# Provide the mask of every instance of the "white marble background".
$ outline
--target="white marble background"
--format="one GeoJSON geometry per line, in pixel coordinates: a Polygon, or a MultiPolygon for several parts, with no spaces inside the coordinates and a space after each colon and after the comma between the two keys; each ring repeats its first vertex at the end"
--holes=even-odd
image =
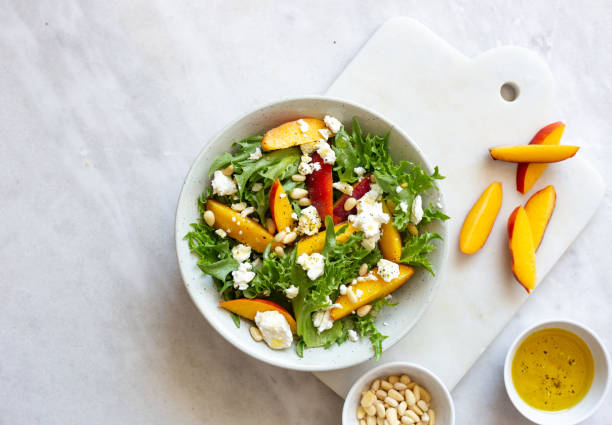
{"type": "MultiPolygon", "coordinates": [[[[411,1],[309,2],[146,0],[119,1],[33,0],[0,0],[0,295],[0,424],[310,424],[338,424],[343,401],[310,374],[281,370],[253,360],[230,346],[205,322],[188,297],[177,270],[173,242],[174,208],[184,174],[203,143],[234,118],[262,103],[283,97],[323,92],[380,24],[397,15],[413,16],[471,56],[504,43],[532,47],[548,61],[558,84],[558,117],[568,123],[565,141],[582,144],[581,156],[591,159],[609,184],[612,180],[610,137],[612,133],[612,55],[612,4],[608,1],[411,1]]],[[[501,371],[506,349],[517,333],[535,321],[561,315],[591,325],[612,349],[612,260],[612,199],[608,191],[601,207],[583,233],[546,279],[553,280],[536,292],[454,391],[458,424],[525,424],[504,393],[501,371]]],[[[588,424],[612,424],[612,397],[610,393],[603,407],[588,424]]]]}

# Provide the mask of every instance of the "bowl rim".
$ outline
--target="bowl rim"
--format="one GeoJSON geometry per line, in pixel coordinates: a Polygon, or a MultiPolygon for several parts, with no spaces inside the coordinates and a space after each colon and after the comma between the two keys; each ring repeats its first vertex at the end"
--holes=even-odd
{"type": "Polygon", "coordinates": [[[367,382],[380,374],[382,369],[406,369],[406,373],[410,374],[410,370],[417,370],[432,379],[442,390],[449,408],[451,422],[447,425],[454,425],[455,421],[455,410],[453,398],[449,390],[441,379],[433,372],[429,369],[421,365],[412,362],[400,361],[395,361],[381,364],[369,370],[359,377],[351,386],[344,401],[342,413],[342,425],[355,425],[349,422],[348,415],[350,414],[349,409],[354,407],[353,401],[367,382]]]}
{"type": "MultiPolygon", "coordinates": [[[[505,388],[508,397],[514,406],[525,418],[536,423],[540,423],[531,414],[530,409],[534,409],[538,412],[553,415],[558,419],[560,415],[570,414],[572,408],[559,411],[546,412],[529,406],[518,394],[513,384],[511,373],[512,362],[518,346],[523,342],[526,337],[537,331],[550,328],[559,328],[567,330],[576,334],[572,329],[568,329],[566,326],[577,328],[591,336],[603,353],[607,374],[605,381],[604,388],[597,402],[587,411],[582,415],[574,420],[571,424],[577,424],[583,422],[595,413],[601,406],[605,398],[610,387],[611,375],[610,371],[611,367],[610,358],[609,354],[603,342],[597,334],[589,327],[573,320],[561,318],[543,320],[536,323],[523,330],[513,341],[508,350],[505,358],[503,371],[505,388]]],[[[588,344],[580,335],[576,335],[581,339],[588,344]]],[[[584,398],[577,405],[583,402],[584,398]]]]}
{"type": "MultiPolygon", "coordinates": [[[[191,299],[200,313],[207,321],[224,339],[244,353],[252,357],[271,365],[291,370],[317,372],[343,369],[363,363],[373,358],[373,351],[366,357],[348,361],[340,366],[330,365],[302,365],[289,361],[274,359],[249,350],[247,345],[241,343],[228,335],[218,331],[213,317],[199,307],[190,288],[187,284],[187,280],[179,252],[179,244],[184,242],[183,235],[179,235],[179,210],[186,197],[186,186],[196,166],[207,152],[210,145],[217,142],[220,137],[230,129],[249,116],[266,109],[300,101],[329,101],[350,106],[362,110],[375,117],[382,122],[391,130],[397,132],[400,137],[408,142],[422,160],[424,168],[432,171],[434,168],[422,150],[402,128],[396,125],[384,115],[364,105],[338,97],[322,95],[305,95],[293,97],[285,97],[254,107],[231,121],[204,143],[199,152],[191,164],[183,180],[175,211],[174,231],[175,235],[175,253],[181,277],[191,299]]],[[[419,321],[436,296],[440,285],[443,282],[448,261],[448,245],[449,225],[447,221],[440,222],[445,237],[438,248],[440,252],[440,264],[435,276],[436,283],[418,310],[413,321],[400,332],[395,335],[390,335],[385,341],[387,350],[404,337],[419,321]]],[[[445,211],[446,207],[445,197],[441,187],[437,184],[439,200],[445,211]]]]}

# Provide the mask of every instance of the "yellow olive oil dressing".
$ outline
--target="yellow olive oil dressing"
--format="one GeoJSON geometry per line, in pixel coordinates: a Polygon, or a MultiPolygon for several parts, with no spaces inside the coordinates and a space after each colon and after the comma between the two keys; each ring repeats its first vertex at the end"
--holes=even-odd
{"type": "Polygon", "coordinates": [[[520,397],[528,404],[537,409],[548,411],[558,411],[572,407],[582,400],[589,390],[593,381],[594,369],[594,362],[590,349],[582,339],[570,331],[557,328],[539,330],[528,336],[519,346],[514,356],[512,364],[512,375],[513,383],[520,397]]]}

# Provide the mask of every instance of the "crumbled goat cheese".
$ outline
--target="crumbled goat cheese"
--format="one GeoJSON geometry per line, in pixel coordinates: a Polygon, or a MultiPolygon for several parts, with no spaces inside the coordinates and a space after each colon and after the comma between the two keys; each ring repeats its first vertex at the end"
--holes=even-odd
{"type": "MultiPolygon", "coordinates": [[[[307,273],[308,279],[314,280],[323,274],[324,270],[325,261],[325,257],[317,252],[312,254],[303,254],[298,257],[296,261],[307,273]]],[[[329,303],[331,304],[331,300],[329,303]]]]}
{"type": "Polygon", "coordinates": [[[341,295],[345,295],[347,291],[347,289],[346,285],[342,284],[339,287],[339,291],[341,295]]]}
{"type": "Polygon", "coordinates": [[[314,327],[318,329],[318,334],[332,327],[334,322],[330,314],[330,308],[326,309],[320,310],[314,313],[312,319],[314,327]]]}
{"type": "Polygon", "coordinates": [[[256,150],[249,155],[249,159],[254,160],[259,160],[263,155],[260,148],[258,147],[257,146],[256,150]]]}
{"type": "Polygon", "coordinates": [[[232,257],[237,261],[241,263],[249,259],[251,252],[251,247],[247,245],[241,244],[237,244],[239,245],[234,246],[231,251],[232,253],[232,257]]]}
{"type": "Polygon", "coordinates": [[[364,232],[364,237],[362,244],[365,248],[370,250],[374,249],[381,235],[381,225],[389,222],[390,216],[382,211],[382,203],[378,201],[382,194],[382,190],[379,185],[373,184],[369,192],[357,201],[357,215],[349,215],[348,219],[356,228],[364,232]]]}
{"type": "Polygon", "coordinates": [[[251,271],[252,266],[249,262],[240,263],[238,270],[232,271],[232,275],[234,282],[234,288],[245,291],[249,287],[248,283],[253,280],[256,274],[251,271]]]}
{"type": "Polygon", "coordinates": [[[350,185],[344,182],[334,182],[332,185],[334,189],[338,190],[343,193],[347,195],[351,196],[353,192],[353,187],[350,185]]]}
{"type": "Polygon", "coordinates": [[[239,203],[235,203],[231,204],[231,209],[238,211],[240,211],[244,210],[247,206],[248,205],[244,202],[237,202],[239,203]]]}
{"type": "MultiPolygon", "coordinates": [[[[308,142],[310,143],[305,143],[300,145],[300,148],[303,154],[302,159],[304,155],[308,157],[308,155],[310,155],[316,151],[318,146],[317,147],[317,142],[308,142]]],[[[306,161],[309,162],[311,161],[306,161]]]]}
{"type": "Polygon", "coordinates": [[[301,211],[301,215],[298,222],[297,233],[305,235],[312,235],[316,234],[321,226],[321,220],[317,211],[314,206],[309,206],[301,211]]]}
{"type": "Polygon", "coordinates": [[[395,188],[396,193],[399,193],[404,189],[400,186],[396,186],[396,190],[395,188]]]}
{"type": "Polygon", "coordinates": [[[322,158],[324,163],[334,165],[336,158],[336,154],[328,143],[324,141],[317,141],[318,145],[317,152],[322,158]]]}
{"type": "Polygon", "coordinates": [[[330,136],[331,138],[331,134],[330,130],[326,129],[319,129],[318,131],[319,133],[325,141],[329,139],[330,136]]]}
{"type": "Polygon", "coordinates": [[[355,167],[353,171],[358,177],[362,177],[366,172],[366,171],[364,167],[355,167]]]}
{"type": "Polygon", "coordinates": [[[327,115],[324,117],[324,121],[328,129],[334,134],[335,134],[339,131],[342,126],[342,123],[336,118],[332,116],[327,115]]]}
{"type": "Polygon", "coordinates": [[[250,214],[254,212],[255,212],[255,208],[251,206],[250,206],[242,210],[240,214],[244,217],[246,217],[250,214]]]}
{"type": "Polygon", "coordinates": [[[228,235],[227,234],[223,229],[217,229],[215,232],[216,234],[222,238],[224,238],[228,235]]]}
{"type": "Polygon", "coordinates": [[[400,208],[403,212],[407,212],[408,210],[408,205],[406,201],[401,201],[400,204],[400,208]]]}
{"type": "Polygon", "coordinates": [[[348,331],[348,337],[351,342],[356,342],[360,339],[358,334],[355,330],[351,329],[349,330],[348,331]]]}
{"type": "Polygon", "coordinates": [[[293,340],[293,336],[289,324],[283,315],[279,311],[269,310],[271,311],[259,312],[258,311],[255,317],[255,323],[261,332],[266,343],[271,349],[284,349],[290,347],[293,340]]]}
{"type": "Polygon", "coordinates": [[[231,195],[237,192],[237,187],[233,180],[229,177],[223,174],[223,172],[219,170],[214,172],[212,183],[213,193],[220,196],[226,196],[231,195]]]}
{"type": "Polygon", "coordinates": [[[299,292],[299,288],[293,285],[292,285],[284,291],[286,296],[288,299],[292,299],[296,297],[297,296],[299,292]]]}
{"type": "Polygon", "coordinates": [[[298,220],[299,217],[298,217],[297,213],[293,212],[291,214],[291,218],[294,220],[298,220]]]}
{"type": "Polygon", "coordinates": [[[400,273],[398,264],[384,259],[380,259],[377,264],[378,268],[377,273],[384,281],[389,282],[398,277],[400,273]]]}
{"type": "Polygon", "coordinates": [[[308,131],[309,130],[309,126],[307,122],[306,123],[303,119],[299,119],[298,121],[297,119],[297,125],[298,123],[301,132],[304,133],[308,131]]]}
{"type": "Polygon", "coordinates": [[[414,200],[412,205],[411,214],[411,221],[415,224],[417,224],[422,220],[424,212],[422,206],[422,199],[420,195],[417,195],[414,200]]]}

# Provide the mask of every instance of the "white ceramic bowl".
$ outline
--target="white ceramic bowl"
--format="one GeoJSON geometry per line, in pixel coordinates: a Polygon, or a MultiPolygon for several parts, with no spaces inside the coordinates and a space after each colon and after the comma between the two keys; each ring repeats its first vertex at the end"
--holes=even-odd
{"type": "Polygon", "coordinates": [[[429,370],[413,363],[405,362],[393,362],[380,365],[372,369],[359,378],[352,386],[348,393],[343,406],[342,421],[342,425],[359,425],[359,421],[356,414],[361,398],[361,393],[367,390],[375,379],[392,375],[399,375],[406,374],[414,381],[428,391],[432,397],[431,408],[435,410],[436,416],[436,425],[454,425],[455,421],[455,414],[453,401],[449,391],[438,377],[429,370]]]}
{"type": "Polygon", "coordinates": [[[506,390],[510,399],[519,412],[528,419],[540,425],[572,425],[582,422],[592,415],[600,406],[604,399],[610,383],[610,359],[602,342],[591,329],[575,322],[566,320],[553,320],[540,323],[526,330],[518,336],[511,346],[506,356],[504,368],[504,379],[506,390]],[[593,356],[595,368],[593,382],[587,395],[574,407],[556,412],[541,411],[526,404],[518,394],[514,386],[511,372],[513,359],[517,349],[526,337],[537,331],[550,328],[559,328],[567,330],[579,336],[588,346],[593,356]]]}
{"type": "MultiPolygon", "coordinates": [[[[187,289],[195,304],[207,320],[222,336],[239,349],[256,358],[276,366],[290,369],[314,371],[339,369],[357,364],[367,360],[374,355],[367,337],[356,343],[347,342],[340,346],[335,345],[329,349],[317,348],[304,350],[304,358],[299,358],[293,348],[282,350],[272,350],[262,343],[254,342],[248,332],[249,324],[243,321],[240,328],[236,328],[228,312],[218,306],[220,298],[210,277],[205,275],[197,268],[197,257],[190,252],[187,242],[183,239],[190,229],[190,224],[200,219],[196,200],[209,184],[208,169],[214,159],[221,154],[230,150],[232,143],[249,136],[260,134],[284,122],[304,116],[322,117],[327,114],[334,116],[350,127],[353,116],[358,118],[364,132],[383,135],[390,131],[389,148],[394,160],[405,159],[420,165],[430,174],[434,170],[418,147],[404,132],[380,115],[363,107],[343,100],[325,97],[306,97],[277,102],[260,108],[236,120],[205,145],[186,176],[177,207],[175,228],[176,248],[180,270],[187,289]]],[[[397,307],[383,309],[378,319],[379,323],[388,322],[383,330],[388,337],[382,346],[386,349],[393,345],[414,326],[432,300],[441,279],[447,251],[447,224],[438,222],[430,224],[430,230],[439,233],[444,239],[430,257],[437,276],[433,277],[424,270],[418,270],[408,283],[393,294],[393,300],[400,302],[397,307]]],[[[440,202],[444,206],[442,193],[437,191],[424,199],[424,204],[440,202]]]]}

